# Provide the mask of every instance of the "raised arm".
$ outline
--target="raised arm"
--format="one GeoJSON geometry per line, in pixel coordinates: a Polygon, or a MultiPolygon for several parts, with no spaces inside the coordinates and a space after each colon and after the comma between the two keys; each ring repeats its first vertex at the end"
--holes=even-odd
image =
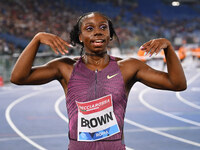
{"type": "Polygon", "coordinates": [[[57,36],[49,33],[45,33],[41,32],[36,35],[27,46],[19,57],[13,69],[10,80],[14,83],[17,84],[39,84],[46,83],[54,79],[59,78],[60,74],[58,68],[56,64],[58,63],[57,61],[53,61],[45,65],[36,67],[32,67],[34,60],[40,44],[45,44],[50,46],[54,50],[57,55],[60,51],[60,53],[63,54],[67,53],[66,46],[70,47],[70,45],[66,42],[57,36]]]}
{"type": "Polygon", "coordinates": [[[144,63],[140,61],[135,59],[131,59],[127,61],[125,61],[123,66],[126,66],[126,70],[128,67],[130,71],[126,71],[127,72],[123,73],[124,71],[122,71],[122,74],[124,74],[124,77],[126,84],[130,84],[129,81],[134,82],[138,81],[143,83],[148,86],[153,88],[169,90],[178,91],[185,90],[187,86],[186,84],[186,80],[183,69],[177,56],[176,55],[174,50],[170,42],[166,39],[162,38],[163,39],[155,39],[150,41],[146,43],[141,46],[141,50],[145,51],[147,55],[151,56],[154,54],[158,54],[161,49],[163,49],[164,50],[167,63],[167,73],[165,72],[159,71],[152,68],[144,63]]]}

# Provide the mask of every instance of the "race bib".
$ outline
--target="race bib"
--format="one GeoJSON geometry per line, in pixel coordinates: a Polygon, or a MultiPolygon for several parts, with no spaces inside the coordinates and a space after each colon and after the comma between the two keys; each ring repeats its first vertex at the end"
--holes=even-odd
{"type": "Polygon", "coordinates": [[[78,109],[78,141],[95,141],[99,140],[104,139],[120,132],[116,118],[113,111],[112,97],[111,95],[107,95],[107,96],[87,102],[76,102],[78,109]]]}

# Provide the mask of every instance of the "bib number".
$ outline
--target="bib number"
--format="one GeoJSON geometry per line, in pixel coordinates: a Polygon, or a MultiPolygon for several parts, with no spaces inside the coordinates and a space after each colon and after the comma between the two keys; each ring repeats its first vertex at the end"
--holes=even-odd
{"type": "Polygon", "coordinates": [[[76,102],[78,109],[78,141],[95,141],[99,140],[104,139],[120,132],[116,119],[115,115],[113,111],[112,97],[111,95],[107,95],[107,96],[87,102],[76,102]]]}

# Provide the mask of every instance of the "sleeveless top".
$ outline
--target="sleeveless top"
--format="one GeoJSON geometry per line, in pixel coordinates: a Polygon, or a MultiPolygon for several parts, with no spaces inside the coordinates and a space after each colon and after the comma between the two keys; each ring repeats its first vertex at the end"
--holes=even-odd
{"type": "MultiPolygon", "coordinates": [[[[107,95],[112,95],[113,109],[119,128],[120,132],[116,134],[101,140],[93,142],[81,142],[81,143],[96,143],[104,141],[118,141],[122,142],[123,129],[124,125],[124,120],[125,112],[127,104],[127,98],[125,90],[124,82],[118,65],[114,57],[110,56],[109,64],[101,71],[93,71],[87,68],[83,61],[81,57],[75,64],[68,85],[68,90],[66,100],[66,104],[69,120],[69,139],[73,141],[72,143],[80,143],[77,139],[78,119],[78,108],[76,102],[86,102],[103,97],[107,95]]],[[[123,144],[121,148],[122,149],[126,147],[123,144]]],[[[69,149],[70,145],[69,143],[69,149]]]]}

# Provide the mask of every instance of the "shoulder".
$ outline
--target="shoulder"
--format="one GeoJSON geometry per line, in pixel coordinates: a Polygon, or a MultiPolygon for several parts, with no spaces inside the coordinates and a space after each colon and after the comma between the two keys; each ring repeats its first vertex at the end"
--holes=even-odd
{"type": "Polygon", "coordinates": [[[133,58],[127,58],[129,59],[124,59],[117,62],[123,77],[125,82],[126,83],[133,79],[134,80],[136,81],[137,80],[136,78],[137,74],[140,70],[141,69],[145,67],[146,65],[145,63],[137,59],[133,58]]]}
{"type": "Polygon", "coordinates": [[[134,62],[135,66],[137,64],[143,63],[141,61],[135,58],[129,58],[123,59],[125,58],[111,56],[111,58],[113,58],[118,64],[119,65],[133,65],[134,62]]]}
{"type": "Polygon", "coordinates": [[[124,60],[122,58],[118,57],[111,56],[111,59],[112,57],[115,61],[119,62],[118,61],[124,60]]]}
{"type": "Polygon", "coordinates": [[[123,58],[111,56],[111,59],[115,60],[120,68],[120,70],[124,69],[127,70],[125,69],[130,69],[130,67],[133,71],[133,68],[138,69],[142,66],[146,65],[145,63],[135,58],[125,58],[125,59],[123,58]]]}
{"type": "Polygon", "coordinates": [[[71,73],[73,69],[74,65],[74,64],[78,61],[72,58],[66,57],[59,57],[61,58],[56,58],[50,61],[46,64],[46,66],[56,71],[57,69],[57,72],[64,73],[64,72],[69,73],[71,73]]]}
{"type": "Polygon", "coordinates": [[[65,89],[66,87],[66,86],[70,78],[75,64],[78,60],[78,59],[71,58],[67,57],[60,57],[62,58],[58,58],[54,59],[46,64],[47,66],[51,68],[58,74],[57,76],[59,80],[65,89]]]}
{"type": "Polygon", "coordinates": [[[124,67],[129,68],[129,67],[133,68],[134,65],[134,67],[138,67],[143,64],[144,64],[144,63],[137,59],[133,58],[128,58],[126,59],[122,59],[118,61],[117,62],[120,67],[124,67]]]}
{"type": "Polygon", "coordinates": [[[74,58],[64,57],[59,57],[61,58],[56,58],[52,60],[49,62],[48,61],[48,65],[59,65],[57,64],[61,65],[72,66],[76,63],[78,59],[74,58]]]}

